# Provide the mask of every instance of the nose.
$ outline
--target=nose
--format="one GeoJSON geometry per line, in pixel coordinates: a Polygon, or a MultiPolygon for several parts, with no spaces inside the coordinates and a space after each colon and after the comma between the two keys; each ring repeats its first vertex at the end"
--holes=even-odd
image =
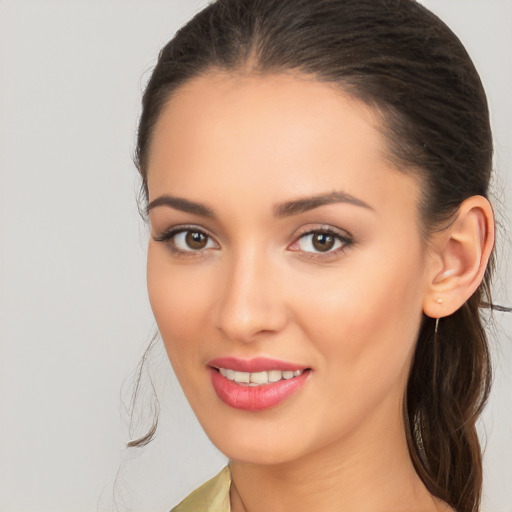
{"type": "Polygon", "coordinates": [[[215,308],[215,320],[216,328],[222,332],[224,336],[233,341],[248,343],[282,331],[288,322],[288,314],[283,295],[283,290],[278,279],[276,270],[266,258],[254,250],[245,252],[235,257],[230,261],[226,261],[219,298],[215,308]]]}

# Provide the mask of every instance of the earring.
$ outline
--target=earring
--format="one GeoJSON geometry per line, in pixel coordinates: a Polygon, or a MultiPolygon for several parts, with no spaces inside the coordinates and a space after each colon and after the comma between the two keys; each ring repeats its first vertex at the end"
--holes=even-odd
{"type": "Polygon", "coordinates": [[[438,332],[439,322],[440,318],[438,318],[440,317],[436,318],[435,325],[435,334],[437,337],[438,332]]]}
{"type": "Polygon", "coordinates": [[[436,302],[439,304],[443,304],[444,300],[443,298],[439,297],[437,299],[436,297],[436,302]]]}

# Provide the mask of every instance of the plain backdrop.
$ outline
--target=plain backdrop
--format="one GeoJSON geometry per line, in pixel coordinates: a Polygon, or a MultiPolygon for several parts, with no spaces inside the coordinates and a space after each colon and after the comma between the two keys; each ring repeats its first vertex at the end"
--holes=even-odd
{"type": "MultiPolygon", "coordinates": [[[[137,216],[136,197],[139,183],[131,159],[142,88],[162,44],[205,2],[197,0],[0,0],[0,487],[0,512],[51,512],[108,510],[167,511],[200,483],[217,472],[226,461],[207,440],[185,402],[162,349],[154,354],[152,373],[160,398],[161,418],[157,439],[144,449],[123,449],[129,437],[121,398],[129,398],[129,385],[134,369],[155,328],[146,295],[145,282],[146,229],[137,216]]],[[[459,35],[477,64],[489,96],[496,142],[497,197],[502,203],[501,223],[510,226],[512,194],[512,2],[507,0],[425,0],[459,35]]],[[[492,339],[496,373],[495,387],[480,430],[486,447],[484,512],[512,512],[512,315],[497,314],[497,333],[492,339]]],[[[511,304],[512,276],[506,244],[502,244],[497,301],[511,304]]],[[[149,415],[154,401],[148,388],[145,412],[149,415]]]]}

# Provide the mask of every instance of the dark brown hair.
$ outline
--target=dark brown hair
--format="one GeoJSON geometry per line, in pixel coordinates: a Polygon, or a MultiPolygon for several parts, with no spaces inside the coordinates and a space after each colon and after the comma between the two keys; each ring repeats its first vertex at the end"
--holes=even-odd
{"type": "MultiPolygon", "coordinates": [[[[412,0],[217,0],[204,9],[185,25],[163,49],[145,91],[137,141],[136,163],[142,179],[142,192],[147,201],[147,172],[153,129],[164,105],[178,88],[194,77],[216,70],[262,74],[294,72],[334,84],[372,107],[381,120],[393,162],[401,171],[415,173],[421,180],[423,193],[421,207],[425,238],[453,216],[462,202],[473,194],[487,197],[492,165],[492,139],[486,98],[478,73],[460,41],[446,25],[423,6],[412,0]]],[[[417,472],[430,492],[461,512],[476,512],[479,507],[482,483],[482,455],[475,424],[489,394],[491,379],[490,356],[480,308],[491,303],[489,289],[492,261],[480,287],[457,312],[441,320],[437,335],[434,320],[425,316],[422,323],[404,402],[404,415],[410,454],[417,472]]],[[[154,430],[130,444],[135,447],[150,440],[154,430]]]]}

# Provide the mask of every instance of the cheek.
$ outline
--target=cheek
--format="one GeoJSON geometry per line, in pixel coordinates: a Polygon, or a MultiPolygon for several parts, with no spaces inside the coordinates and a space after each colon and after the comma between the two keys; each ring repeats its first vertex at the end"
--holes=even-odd
{"type": "Polygon", "coordinates": [[[303,322],[303,328],[308,334],[309,339],[314,340],[325,364],[331,371],[327,372],[331,381],[350,380],[356,387],[378,375],[384,379],[387,374],[391,378],[407,369],[415,344],[422,315],[421,275],[422,271],[421,254],[413,255],[407,259],[398,257],[396,249],[385,251],[384,247],[377,251],[368,251],[368,256],[351,262],[337,274],[332,273],[316,281],[314,288],[309,287],[307,294],[301,295],[308,298],[301,303],[301,313],[297,315],[303,322]],[[383,261],[394,262],[386,265],[383,261]]]}
{"type": "Polygon", "coordinates": [[[198,333],[205,321],[201,313],[207,310],[206,302],[209,295],[205,289],[205,280],[194,274],[190,267],[170,264],[169,257],[164,249],[156,244],[150,243],[148,250],[147,281],[150,304],[169,358],[176,372],[181,374],[181,368],[187,366],[188,362],[194,359],[197,365],[196,353],[202,338],[198,333]]]}

